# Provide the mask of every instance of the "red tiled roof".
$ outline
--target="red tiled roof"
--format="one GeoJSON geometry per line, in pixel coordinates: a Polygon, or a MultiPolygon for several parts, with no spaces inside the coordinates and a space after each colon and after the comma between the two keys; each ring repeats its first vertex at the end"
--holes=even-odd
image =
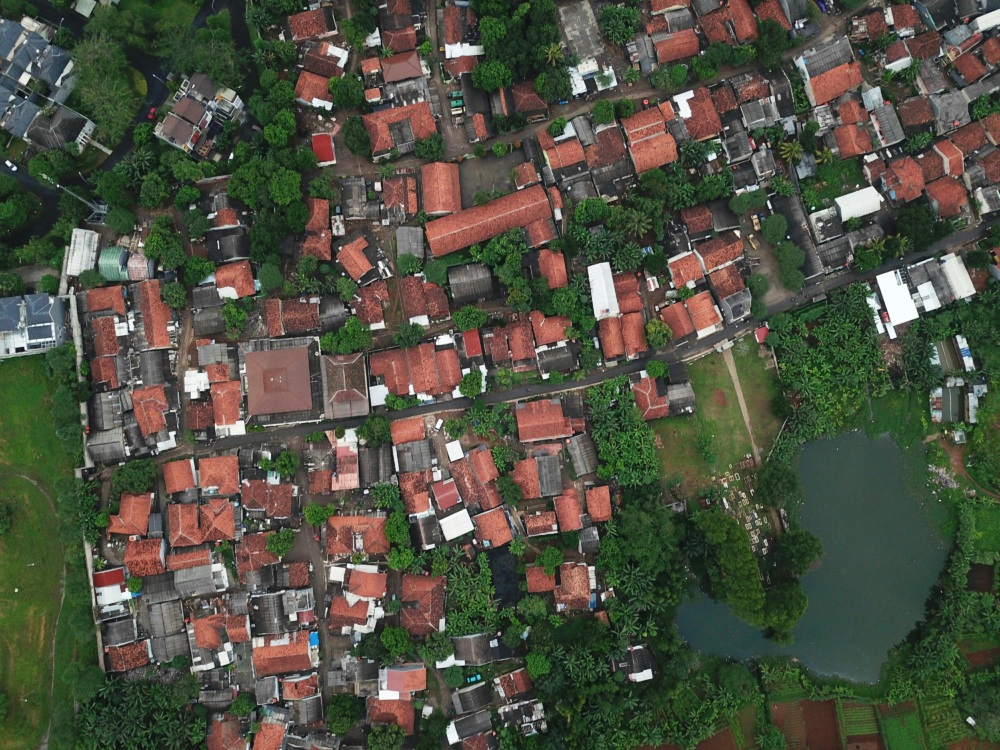
{"type": "Polygon", "coordinates": [[[457,351],[452,348],[437,350],[434,344],[429,342],[403,350],[395,349],[376,352],[370,355],[370,371],[373,376],[383,378],[384,383],[391,393],[401,396],[409,395],[411,387],[414,393],[423,393],[434,396],[453,392],[462,379],[457,351]]]}
{"type": "Polygon", "coordinates": [[[284,744],[284,740],[286,732],[286,725],[282,723],[262,723],[260,728],[254,736],[251,750],[281,750],[284,744]]]}
{"type": "Polygon", "coordinates": [[[908,29],[914,29],[922,27],[918,12],[912,5],[905,4],[903,5],[892,5],[893,24],[896,31],[908,29]]]}
{"type": "Polygon", "coordinates": [[[175,503],[167,505],[167,519],[169,531],[170,547],[194,546],[203,543],[203,533],[199,526],[199,510],[197,504],[184,504],[175,503]]]}
{"type": "Polygon", "coordinates": [[[870,185],[874,185],[886,171],[887,167],[884,161],[880,157],[869,161],[864,162],[863,171],[870,185]]]}
{"type": "Polygon", "coordinates": [[[934,144],[932,151],[941,157],[944,168],[945,174],[953,176],[957,176],[963,172],[963,168],[964,160],[962,152],[949,140],[941,140],[934,144]]]}
{"type": "Polygon", "coordinates": [[[582,511],[579,494],[575,488],[564,489],[564,493],[554,499],[555,511],[558,519],[560,532],[565,532],[578,530],[582,528],[582,511]]]}
{"type": "Polygon", "coordinates": [[[308,233],[299,248],[303,254],[314,256],[320,260],[327,261],[331,260],[331,254],[332,234],[328,229],[318,233],[308,233]]]}
{"type": "Polygon", "coordinates": [[[542,186],[536,185],[502,197],[481,206],[476,206],[428,223],[425,230],[431,252],[439,257],[471,245],[483,242],[513,228],[523,228],[536,221],[551,218],[552,212],[546,192],[542,186]]]}
{"type": "Polygon", "coordinates": [[[446,5],[443,12],[444,28],[444,40],[445,44],[459,44],[462,40],[461,13],[458,7],[454,5],[446,5]]]}
{"type": "Polygon", "coordinates": [[[528,113],[544,111],[548,112],[548,105],[535,90],[533,81],[523,81],[513,85],[511,88],[514,110],[521,113],[528,113]]]}
{"type": "Polygon", "coordinates": [[[200,459],[198,464],[200,488],[204,491],[210,488],[217,488],[216,493],[220,495],[229,496],[237,494],[239,490],[239,465],[237,456],[215,456],[200,459]]]}
{"type": "Polygon", "coordinates": [[[742,238],[733,231],[729,231],[698,245],[696,249],[703,261],[705,267],[709,272],[726,264],[739,259],[743,255],[744,247],[742,238]]]}
{"type": "Polygon", "coordinates": [[[331,103],[333,100],[328,87],[328,78],[304,70],[300,72],[295,89],[295,98],[310,105],[316,100],[331,103]]]}
{"type": "Polygon", "coordinates": [[[764,20],[772,20],[780,24],[786,31],[791,30],[791,25],[780,4],[779,0],[767,0],[757,5],[755,10],[759,19],[764,20]]]}
{"type": "MultiPolygon", "coordinates": [[[[231,380],[233,375],[230,371],[230,367],[229,363],[206,364],[203,369],[207,375],[210,383],[217,383],[231,380]]],[[[269,302],[278,300],[267,300],[269,302]]]]}
{"type": "Polygon", "coordinates": [[[739,42],[743,43],[755,40],[758,36],[758,28],[752,11],[747,0],[729,0],[728,6],[731,14],[736,37],[739,42]]]}
{"type": "Polygon", "coordinates": [[[359,552],[368,555],[380,555],[389,553],[389,543],[385,535],[386,518],[363,516],[335,516],[328,519],[326,551],[329,556],[349,556],[359,552]]]}
{"type": "Polygon", "coordinates": [[[369,696],[367,706],[368,718],[371,723],[382,724],[394,724],[403,729],[405,736],[410,736],[414,734],[415,716],[413,702],[409,700],[385,700],[369,696]]]}
{"type": "Polygon", "coordinates": [[[166,568],[170,571],[174,571],[207,565],[211,564],[212,560],[210,551],[206,549],[193,549],[188,550],[173,552],[166,557],[166,568]]]}
{"type": "Polygon", "coordinates": [[[523,162],[515,167],[512,172],[515,186],[519,189],[535,184],[539,182],[539,177],[535,168],[531,162],[523,162]]]}
{"type": "Polygon", "coordinates": [[[852,123],[837,127],[833,132],[838,145],[841,159],[853,158],[872,151],[873,147],[871,137],[865,127],[852,123]]]}
{"type": "Polygon", "coordinates": [[[311,147],[319,165],[332,162],[336,162],[335,148],[332,133],[315,133],[311,135],[311,147]]]}
{"type": "Polygon", "coordinates": [[[330,220],[330,204],[328,200],[316,198],[306,197],[306,204],[309,217],[305,229],[308,232],[320,232],[328,228],[330,220]]]}
{"type": "Polygon", "coordinates": [[[206,741],[206,750],[246,750],[246,739],[242,737],[239,719],[229,714],[222,716],[215,713],[208,722],[208,729],[206,741]]]}
{"type": "Polygon", "coordinates": [[[556,238],[555,230],[553,222],[549,219],[543,219],[531,223],[525,229],[528,246],[536,248],[544,245],[556,238]]]}
{"type": "Polygon", "coordinates": [[[501,506],[479,514],[473,517],[475,528],[475,537],[484,547],[497,548],[509,543],[513,538],[505,511],[501,506]]]}
{"type": "Polygon", "coordinates": [[[434,162],[422,166],[420,171],[421,183],[421,192],[423,209],[428,215],[433,216],[458,212],[462,210],[459,171],[458,165],[453,163],[434,162]]]}
{"type": "Polygon", "coordinates": [[[380,72],[381,68],[381,60],[376,56],[372,57],[366,58],[361,61],[361,66],[362,74],[366,76],[380,72]]]}
{"type": "MultiPolygon", "coordinates": [[[[587,165],[592,169],[596,169],[618,163],[627,156],[627,151],[621,131],[616,125],[599,130],[595,134],[595,143],[584,148],[587,165]]],[[[552,205],[556,206],[554,200],[552,205]]]]}
{"type": "Polygon", "coordinates": [[[992,184],[1000,183],[1000,150],[994,150],[986,156],[978,159],[978,163],[983,167],[987,180],[992,184]]]}
{"type": "Polygon", "coordinates": [[[566,266],[565,258],[561,252],[554,251],[547,248],[540,250],[538,259],[540,274],[546,278],[550,289],[562,288],[568,286],[568,276],[566,266]]]}
{"type": "Polygon", "coordinates": [[[992,113],[986,117],[981,121],[986,132],[989,142],[995,145],[1000,144],[1000,114],[996,113],[992,113]]]}
{"type": "Polygon", "coordinates": [[[838,114],[843,124],[857,124],[869,121],[869,115],[867,111],[857,100],[851,99],[841,104],[838,108],[838,114]]]}
{"type": "Polygon", "coordinates": [[[144,437],[152,436],[166,429],[165,413],[171,410],[167,399],[164,386],[158,385],[134,390],[132,396],[135,417],[141,432],[144,437]]]}
{"type": "Polygon", "coordinates": [[[127,540],[124,563],[131,576],[144,577],[166,572],[164,560],[164,542],[160,539],[127,540]]]}
{"type": "Polygon", "coordinates": [[[219,426],[234,425],[240,421],[240,409],[242,401],[242,387],[240,381],[228,381],[224,382],[211,383],[211,392],[214,423],[219,426]]]}
{"type": "Polygon", "coordinates": [[[382,182],[383,191],[382,196],[383,203],[388,209],[399,208],[407,215],[414,215],[418,212],[417,197],[417,186],[416,179],[411,175],[403,175],[385,179],[382,182]]]}
{"type": "Polygon", "coordinates": [[[648,350],[645,334],[645,322],[642,312],[624,313],[621,317],[621,326],[624,339],[625,353],[628,358],[633,358],[648,350]]]}
{"type": "Polygon", "coordinates": [[[498,507],[503,504],[494,483],[488,479],[480,479],[470,459],[464,458],[457,461],[453,461],[450,466],[452,476],[466,505],[471,508],[479,507],[482,511],[498,507]]]}
{"type": "Polygon", "coordinates": [[[437,132],[436,124],[427,101],[413,104],[384,110],[362,116],[362,121],[371,138],[373,155],[377,155],[388,152],[396,145],[390,130],[390,126],[409,121],[414,139],[421,139],[429,137],[437,132]]]}
{"type": "Polygon", "coordinates": [[[442,319],[450,316],[450,308],[448,299],[442,287],[414,276],[404,276],[399,281],[400,294],[404,313],[406,317],[411,318],[422,316],[427,316],[432,319],[442,319]]]}
{"type": "Polygon", "coordinates": [[[281,689],[282,699],[286,701],[295,700],[299,700],[320,694],[318,676],[315,672],[305,677],[292,678],[288,678],[281,680],[281,689]]]}
{"type": "Polygon", "coordinates": [[[415,27],[411,25],[400,29],[382,29],[381,34],[383,45],[388,47],[398,54],[415,49],[417,36],[415,27]]]}
{"type": "Polygon", "coordinates": [[[491,356],[495,363],[533,363],[536,359],[533,332],[529,320],[515,320],[502,327],[492,329],[492,335],[488,341],[491,356]]]}
{"type": "Polygon", "coordinates": [[[86,291],[85,308],[87,312],[104,311],[112,311],[123,317],[126,313],[123,286],[119,285],[101,287],[86,291]]]}
{"type": "Polygon", "coordinates": [[[541,593],[555,591],[555,575],[546,575],[542,566],[536,565],[531,565],[526,567],[527,593],[541,593]]]}
{"type": "Polygon", "coordinates": [[[125,672],[145,666],[150,663],[149,654],[149,642],[144,640],[130,644],[105,648],[105,653],[107,657],[108,669],[113,672],[125,672]]]}
{"type": "Polygon", "coordinates": [[[147,280],[139,283],[140,309],[142,316],[144,337],[149,349],[166,348],[170,346],[170,338],[168,330],[168,324],[172,319],[172,313],[169,307],[162,300],[159,280],[147,280]]]}
{"type": "Polygon", "coordinates": [[[226,610],[194,619],[191,624],[194,632],[195,642],[198,647],[210,650],[218,650],[228,640],[234,643],[243,643],[251,641],[247,615],[230,615],[226,610]]]}
{"type": "Polygon", "coordinates": [[[401,578],[401,599],[405,606],[400,610],[400,625],[412,635],[420,637],[438,631],[445,616],[445,598],[447,579],[443,576],[431,576],[403,574],[401,578]]]}
{"type": "Polygon", "coordinates": [[[665,395],[659,394],[655,380],[649,377],[644,377],[631,385],[637,407],[645,420],[658,419],[669,415],[669,404],[665,395]]]}
{"type": "Polygon", "coordinates": [[[721,7],[700,17],[699,21],[702,31],[710,44],[718,43],[732,46],[733,40],[728,28],[728,24],[733,20],[728,8],[721,7]]]}
{"type": "MultiPolygon", "coordinates": [[[[911,157],[906,156],[890,163],[882,177],[886,190],[895,193],[894,202],[899,203],[907,203],[920,197],[924,187],[924,178],[923,171],[917,161],[911,157]]],[[[941,161],[932,159],[929,161],[941,161]]]]}
{"type": "Polygon", "coordinates": [[[732,87],[729,82],[723,81],[711,91],[712,95],[713,103],[718,113],[723,114],[736,110],[739,106],[732,87]]]}
{"type": "Polygon", "coordinates": [[[398,477],[401,494],[405,509],[408,514],[420,514],[430,509],[430,498],[428,490],[428,483],[430,479],[429,470],[425,472],[412,472],[399,474],[398,477]]]}
{"type": "Polygon", "coordinates": [[[363,287],[356,292],[356,299],[354,303],[355,313],[360,320],[368,326],[384,322],[384,304],[389,298],[388,288],[385,280],[380,279],[363,287]]]}
{"type": "Polygon", "coordinates": [[[559,583],[555,590],[555,597],[557,604],[569,610],[588,610],[591,595],[589,575],[587,565],[580,563],[565,563],[559,567],[559,583]]]}
{"type": "Polygon", "coordinates": [[[259,570],[265,566],[279,563],[279,558],[274,553],[267,549],[267,543],[268,537],[275,532],[245,534],[237,547],[235,555],[238,573],[241,582],[245,580],[248,573],[259,570]]]}
{"type": "Polygon", "coordinates": [[[986,75],[987,70],[982,61],[972,53],[965,53],[957,58],[953,64],[955,68],[965,81],[967,86],[986,75]]]}
{"type": "Polygon", "coordinates": [[[94,334],[94,349],[96,357],[101,357],[118,354],[120,350],[120,346],[115,329],[116,327],[116,318],[113,316],[105,316],[94,319],[91,324],[94,334]]]}
{"type": "Polygon", "coordinates": [[[696,282],[704,278],[704,272],[696,254],[690,251],[678,256],[668,259],[668,267],[675,287],[679,288],[686,285],[692,281],[696,282]]]}
{"type": "Polygon", "coordinates": [[[515,405],[515,415],[518,427],[519,439],[523,442],[535,442],[543,440],[551,440],[572,436],[574,432],[572,421],[564,415],[562,404],[558,398],[528,402],[521,402],[515,405]]]}
{"type": "Polygon", "coordinates": [[[874,41],[887,32],[887,26],[883,9],[879,9],[869,13],[864,16],[866,27],[866,34],[869,39],[874,41]]]}
{"type": "Polygon", "coordinates": [[[408,695],[425,690],[427,686],[427,676],[426,667],[421,664],[406,664],[395,667],[388,667],[387,672],[387,686],[388,690],[404,695],[408,695]]]}
{"type": "Polygon", "coordinates": [[[961,152],[967,158],[977,150],[985,145],[987,141],[986,137],[986,133],[982,123],[978,121],[973,121],[968,124],[957,129],[949,135],[949,139],[961,152]]]}
{"type": "Polygon", "coordinates": [[[807,87],[811,89],[816,105],[827,103],[856,87],[862,83],[862,76],[859,62],[855,61],[849,63],[845,63],[810,79],[807,83],[807,87]]]}
{"type": "Polygon", "coordinates": [[[906,45],[912,57],[920,60],[933,58],[939,56],[941,51],[941,35],[935,31],[927,31],[906,41],[906,45]]]}
{"type": "Polygon", "coordinates": [[[673,162],[677,160],[677,149],[676,142],[670,133],[662,133],[644,139],[631,145],[630,152],[636,172],[640,174],[673,162]]]}
{"type": "Polygon", "coordinates": [[[241,260],[218,267],[215,273],[216,277],[216,284],[219,289],[228,288],[233,288],[238,299],[254,295],[255,291],[253,276],[249,260],[241,260]]]}
{"type": "Polygon", "coordinates": [[[126,493],[121,496],[119,513],[110,516],[108,530],[108,534],[117,534],[145,536],[148,530],[148,523],[152,505],[153,497],[152,493],[136,495],[126,493]]]}
{"type": "Polygon", "coordinates": [[[387,573],[372,573],[355,569],[350,571],[347,583],[347,590],[352,594],[360,598],[373,599],[383,598],[387,593],[387,573]]]}
{"type": "Polygon", "coordinates": [[[450,478],[449,479],[437,481],[432,483],[429,488],[439,509],[445,511],[453,507],[459,503],[461,499],[457,485],[454,479],[450,478]]]}
{"type": "Polygon", "coordinates": [[[369,246],[366,238],[362,235],[342,245],[337,252],[337,261],[342,265],[349,276],[355,281],[359,281],[367,274],[373,270],[373,266],[364,251],[369,246]]]}
{"type": "Polygon", "coordinates": [[[673,339],[675,340],[694,333],[694,326],[689,313],[682,302],[678,302],[667,306],[661,309],[660,314],[661,320],[668,325],[671,330],[673,339]]]}
{"type": "Polygon", "coordinates": [[[316,9],[295,14],[288,17],[287,22],[292,35],[292,40],[297,42],[319,36],[330,31],[324,9],[316,9]]]}
{"type": "Polygon", "coordinates": [[[945,175],[945,169],[942,156],[931,149],[918,155],[915,160],[921,171],[925,185],[945,175]]]}
{"type": "Polygon", "coordinates": [[[736,265],[730,265],[716,271],[709,275],[709,282],[717,297],[721,300],[739,292],[746,288],[746,285],[739,270],[736,265]]]}
{"type": "Polygon", "coordinates": [[[426,437],[426,426],[423,417],[417,416],[408,418],[393,420],[390,427],[393,446],[421,440],[426,437]]]}
{"type": "Polygon", "coordinates": [[[173,494],[192,489],[197,486],[195,481],[193,465],[191,459],[185,459],[167,463],[163,465],[162,470],[167,494],[173,494]]]}
{"type": "Polygon", "coordinates": [[[675,8],[690,8],[691,4],[690,0],[651,0],[651,13],[655,14],[662,13],[675,8]]]}
{"type": "MultiPolygon", "coordinates": [[[[527,458],[515,462],[511,473],[511,477],[516,484],[521,488],[523,499],[535,499],[541,497],[540,490],[540,483],[537,464],[535,458],[527,458]]],[[[527,517],[524,522],[527,524],[527,517]]]]}
{"type": "Polygon", "coordinates": [[[639,276],[633,272],[614,273],[613,281],[620,312],[625,313],[636,312],[643,310],[642,300],[639,289],[639,276]]]}
{"type": "Polygon", "coordinates": [[[602,351],[605,359],[610,360],[618,358],[625,355],[625,344],[621,321],[617,316],[600,320],[598,324],[598,333],[602,351]]]}
{"type": "Polygon", "coordinates": [[[770,85],[767,79],[762,76],[757,70],[752,70],[740,77],[739,82],[732,82],[738,100],[740,104],[763,98],[768,96],[770,92],[770,85]]]}
{"type": "Polygon", "coordinates": [[[542,312],[535,310],[529,315],[536,345],[540,347],[557,343],[567,340],[566,329],[573,324],[567,316],[552,316],[546,317],[542,312]]]}
{"type": "Polygon", "coordinates": [[[491,452],[485,445],[481,445],[468,451],[468,459],[471,465],[476,479],[479,483],[484,484],[498,479],[499,473],[491,452]]]}
{"type": "Polygon", "coordinates": [[[544,154],[546,160],[550,167],[555,171],[567,168],[585,162],[585,157],[582,145],[578,139],[574,137],[562,141],[551,147],[545,149],[544,154]]]}
{"type": "Polygon", "coordinates": [[[288,483],[271,484],[265,480],[243,480],[241,488],[241,499],[244,506],[247,510],[264,511],[267,516],[273,518],[289,518],[292,513],[293,485],[288,483]]]}
{"type": "Polygon", "coordinates": [[[522,518],[526,535],[530,537],[535,537],[558,533],[559,527],[557,516],[554,511],[545,511],[529,514],[524,514],[522,518]]]}
{"type": "Polygon", "coordinates": [[[481,335],[478,330],[463,331],[462,333],[464,348],[467,357],[479,357],[483,355],[483,347],[481,335]]]}
{"type": "Polygon", "coordinates": [[[711,210],[707,204],[700,204],[695,206],[682,209],[680,214],[682,220],[685,224],[689,233],[694,234],[699,234],[711,231],[714,225],[711,210]]]}
{"type": "Polygon", "coordinates": [[[586,490],[585,497],[588,514],[592,522],[603,522],[611,520],[612,514],[610,488],[606,485],[602,486],[597,486],[586,490]]]}
{"type": "Polygon", "coordinates": [[[991,66],[995,66],[1000,63],[1000,37],[993,36],[987,39],[980,48],[980,52],[985,63],[991,66]]]}
{"type": "Polygon", "coordinates": [[[898,110],[901,123],[907,128],[916,127],[933,123],[935,118],[930,101],[927,97],[914,97],[904,101],[899,105],[898,110]]]}
{"type": "Polygon", "coordinates": [[[363,600],[358,600],[353,605],[349,604],[346,598],[342,596],[333,596],[328,613],[328,624],[330,628],[336,630],[344,627],[361,626],[367,622],[370,602],[363,600]]]}
{"type": "Polygon", "coordinates": [[[945,176],[931,183],[925,187],[929,199],[937,205],[937,214],[939,219],[945,219],[959,216],[964,208],[968,203],[968,198],[964,187],[955,177],[945,176]]]}
{"type": "Polygon", "coordinates": [[[694,29],[685,29],[671,34],[667,34],[654,44],[657,60],[661,64],[674,62],[692,57],[698,54],[700,47],[700,42],[694,29]]]}
{"type": "Polygon", "coordinates": [[[117,364],[116,356],[105,356],[90,360],[90,376],[93,383],[105,383],[109,388],[113,390],[118,388],[120,384],[118,377],[117,364]]]}
{"type": "Polygon", "coordinates": [[[697,141],[709,138],[722,132],[722,125],[718,113],[715,109],[709,90],[703,86],[695,90],[693,97],[688,100],[688,105],[691,111],[691,116],[684,121],[687,129],[692,139],[697,141]]]}
{"type": "Polygon", "coordinates": [[[304,672],[312,669],[312,663],[310,658],[309,635],[308,631],[298,631],[287,634],[267,636],[263,636],[263,644],[253,646],[252,661],[255,673],[258,678],[296,672],[304,672]]]}
{"type": "Polygon", "coordinates": [[[476,113],[472,118],[474,129],[477,139],[484,140],[490,136],[486,127],[484,114],[480,113],[476,113]]]}
{"type": "Polygon", "coordinates": [[[692,297],[685,303],[696,331],[700,331],[712,328],[722,322],[721,316],[709,291],[704,291],[692,297]]]}

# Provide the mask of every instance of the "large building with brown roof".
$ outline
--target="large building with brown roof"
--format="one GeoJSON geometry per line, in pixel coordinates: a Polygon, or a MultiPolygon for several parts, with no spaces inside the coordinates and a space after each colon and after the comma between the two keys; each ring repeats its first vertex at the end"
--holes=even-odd
{"type": "Polygon", "coordinates": [[[666,131],[666,123],[674,117],[669,105],[665,107],[651,107],[622,120],[622,124],[629,146],[629,152],[637,174],[641,174],[652,169],[674,162],[678,157],[677,146],[674,137],[666,131]]]}
{"type": "Polygon", "coordinates": [[[420,170],[421,188],[421,199],[424,212],[429,216],[442,216],[448,214],[461,212],[462,208],[459,169],[458,165],[453,163],[433,162],[422,166],[420,170]]]}
{"type": "Polygon", "coordinates": [[[564,415],[562,402],[557,398],[527,402],[520,402],[515,405],[514,410],[518,429],[519,441],[524,442],[534,442],[552,440],[571,437],[576,431],[572,420],[564,415]]]}
{"type": "Polygon", "coordinates": [[[366,416],[369,410],[368,380],[364,354],[357,353],[346,355],[322,355],[320,369],[323,388],[323,405],[325,419],[344,419],[366,416]]]}
{"type": "Polygon", "coordinates": [[[484,205],[472,207],[428,223],[425,228],[426,236],[432,254],[439,257],[493,238],[511,229],[527,227],[536,221],[551,219],[552,212],[547,193],[541,185],[536,185],[496,199],[484,205]]]}
{"type": "Polygon", "coordinates": [[[461,381],[461,370],[457,352],[454,348],[438,349],[432,342],[405,349],[394,349],[371,353],[369,363],[372,376],[379,379],[389,392],[398,396],[414,395],[418,394],[434,397],[453,392],[461,381]]]}
{"type": "Polygon", "coordinates": [[[316,397],[321,391],[321,377],[318,359],[315,355],[318,347],[316,339],[282,339],[283,344],[289,344],[286,348],[270,348],[270,342],[265,341],[245,343],[240,353],[245,365],[245,382],[248,416],[270,424],[292,421],[306,421],[318,418],[316,397]]]}
{"type": "Polygon", "coordinates": [[[372,146],[372,156],[377,159],[388,157],[394,147],[402,153],[409,153],[417,140],[427,138],[437,133],[436,122],[427,102],[417,103],[383,110],[362,116],[362,121],[369,134],[372,146]]]}
{"type": "Polygon", "coordinates": [[[374,516],[333,516],[327,522],[326,537],[326,552],[331,558],[350,557],[357,553],[369,556],[389,554],[389,543],[385,535],[386,518],[374,516]]]}

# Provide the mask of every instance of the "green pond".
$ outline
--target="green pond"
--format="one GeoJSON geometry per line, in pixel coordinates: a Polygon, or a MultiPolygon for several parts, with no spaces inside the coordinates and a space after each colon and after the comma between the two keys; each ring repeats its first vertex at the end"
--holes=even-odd
{"type": "Polygon", "coordinates": [[[816,673],[865,682],[877,681],[889,648],[901,641],[922,617],[924,603],[945,562],[947,548],[935,529],[919,490],[908,483],[903,453],[889,437],[870,439],[858,431],[805,445],[799,467],[805,496],[801,512],[801,525],[823,539],[824,555],[820,564],[804,576],[802,586],[809,599],[808,609],[794,629],[794,644],[781,647],[764,638],[761,632],[731,615],[727,606],[701,595],[680,605],[676,621],[681,634],[697,650],[742,660],[755,656],[781,654],[794,656],[816,673]]]}

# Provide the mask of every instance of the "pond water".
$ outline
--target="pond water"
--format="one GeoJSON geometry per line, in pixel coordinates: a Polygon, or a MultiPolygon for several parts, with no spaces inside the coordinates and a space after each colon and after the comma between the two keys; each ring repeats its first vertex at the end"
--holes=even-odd
{"type": "Polygon", "coordinates": [[[794,644],[783,648],[764,638],[760,631],[732,616],[727,606],[702,595],[679,606],[677,620],[679,631],[696,650],[741,659],[762,655],[783,654],[795,656],[814,672],[868,682],[876,681],[889,649],[905,637],[922,615],[928,593],[944,564],[947,552],[917,494],[908,488],[903,453],[887,436],[872,440],[856,431],[809,444],[803,447],[799,470],[806,496],[801,510],[801,525],[821,538],[825,552],[820,565],[801,579],[810,605],[793,632],[794,644]]]}

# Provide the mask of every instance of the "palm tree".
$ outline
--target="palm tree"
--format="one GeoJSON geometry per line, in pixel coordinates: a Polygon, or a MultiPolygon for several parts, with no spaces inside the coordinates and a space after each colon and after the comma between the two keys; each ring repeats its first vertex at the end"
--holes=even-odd
{"type": "Polygon", "coordinates": [[[377,172],[380,178],[384,180],[393,177],[395,174],[395,165],[391,163],[382,163],[377,168],[377,172]]]}
{"type": "Polygon", "coordinates": [[[779,153],[784,160],[793,164],[797,164],[801,161],[804,151],[802,144],[795,140],[782,143],[779,149],[779,153]]]}
{"type": "Polygon", "coordinates": [[[380,49],[379,53],[381,57],[386,58],[394,56],[394,51],[390,46],[383,45],[380,49]]]}
{"type": "Polygon", "coordinates": [[[623,225],[627,232],[635,237],[642,237],[652,229],[652,223],[648,215],[635,209],[628,209],[625,213],[623,225]]]}
{"type": "Polygon", "coordinates": [[[829,164],[833,162],[835,157],[831,149],[827,148],[822,148],[816,155],[817,162],[821,164],[829,164]]]}
{"type": "Polygon", "coordinates": [[[559,42],[554,42],[544,47],[544,54],[547,64],[552,67],[556,67],[565,60],[565,56],[559,42]]]}

